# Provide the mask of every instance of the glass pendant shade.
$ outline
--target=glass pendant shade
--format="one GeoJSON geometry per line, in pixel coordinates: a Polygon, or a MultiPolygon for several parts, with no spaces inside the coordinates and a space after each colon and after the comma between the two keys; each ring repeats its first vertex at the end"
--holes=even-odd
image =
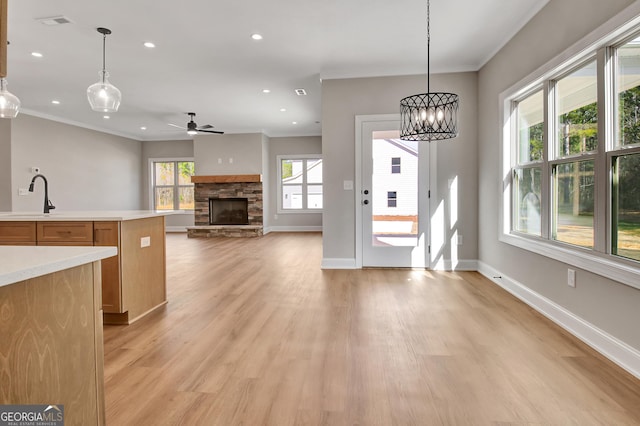
{"type": "Polygon", "coordinates": [[[121,98],[121,93],[119,89],[108,82],[108,72],[104,70],[100,72],[101,77],[100,81],[89,86],[87,90],[87,97],[92,109],[92,110],[100,112],[116,112],[120,106],[121,98]]]}
{"type": "Polygon", "coordinates": [[[7,82],[5,78],[0,78],[0,118],[15,118],[18,114],[21,104],[19,99],[14,95],[7,90],[7,82]]]}

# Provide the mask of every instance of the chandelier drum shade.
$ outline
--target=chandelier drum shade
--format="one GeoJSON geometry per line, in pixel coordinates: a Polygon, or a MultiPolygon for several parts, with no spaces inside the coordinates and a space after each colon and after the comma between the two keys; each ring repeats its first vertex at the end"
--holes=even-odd
{"type": "Polygon", "coordinates": [[[430,91],[430,0],[427,0],[427,93],[414,95],[403,98],[400,102],[400,139],[412,141],[423,141],[442,140],[456,137],[458,133],[458,116],[459,100],[458,95],[451,93],[430,91]]]}
{"type": "Polygon", "coordinates": [[[457,94],[436,92],[415,95],[404,98],[400,101],[401,111],[401,121],[400,125],[401,139],[414,141],[431,140],[440,140],[452,138],[458,136],[457,119],[457,115],[459,103],[457,94]]]}
{"type": "Polygon", "coordinates": [[[8,11],[8,0],[0,0],[0,118],[15,118],[18,114],[21,104],[18,98],[7,90],[7,86],[8,84],[6,79],[7,73],[7,33],[8,11]]]}
{"type": "Polygon", "coordinates": [[[120,90],[108,82],[109,73],[106,71],[105,64],[105,54],[106,36],[111,34],[111,30],[104,28],[97,28],[97,31],[103,35],[103,66],[100,72],[100,80],[87,88],[87,97],[92,109],[92,110],[102,112],[116,112],[120,106],[121,98],[121,94],[120,90]]]}

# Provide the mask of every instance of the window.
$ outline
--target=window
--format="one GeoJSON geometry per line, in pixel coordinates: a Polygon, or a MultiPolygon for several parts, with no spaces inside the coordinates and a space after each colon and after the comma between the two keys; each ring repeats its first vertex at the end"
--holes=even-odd
{"type": "Polygon", "coordinates": [[[298,155],[296,156],[278,156],[278,182],[279,180],[278,193],[279,202],[278,209],[278,213],[295,212],[317,212],[321,211],[323,203],[322,170],[322,159],[316,155],[298,155]]]}
{"type": "Polygon", "coordinates": [[[397,174],[401,173],[401,158],[399,157],[395,157],[391,158],[391,173],[393,174],[397,174]]]}
{"type": "Polygon", "coordinates": [[[387,206],[390,207],[397,207],[397,192],[395,191],[391,192],[390,190],[388,193],[387,191],[387,206]]]}
{"type": "Polygon", "coordinates": [[[161,161],[151,161],[152,177],[153,208],[156,210],[194,210],[194,186],[191,182],[191,178],[194,174],[194,161],[170,160],[163,160],[161,161]]]}
{"type": "Polygon", "coordinates": [[[640,33],[640,17],[637,17],[634,32],[625,34],[615,29],[609,40],[602,36],[594,37],[592,49],[577,49],[575,58],[557,58],[557,67],[547,64],[538,77],[522,83],[502,94],[502,109],[505,119],[502,150],[505,188],[503,199],[501,240],[640,288],[640,128],[640,33]]]}

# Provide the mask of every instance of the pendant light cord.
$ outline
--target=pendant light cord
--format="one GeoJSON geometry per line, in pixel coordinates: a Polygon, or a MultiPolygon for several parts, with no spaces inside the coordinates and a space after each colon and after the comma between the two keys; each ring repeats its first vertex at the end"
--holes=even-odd
{"type": "MultiPolygon", "coordinates": [[[[106,34],[103,34],[103,77],[106,70],[106,34]]],[[[104,80],[104,77],[103,78],[104,80]]]]}
{"type": "Polygon", "coordinates": [[[430,0],[427,0],[427,93],[430,93],[430,0]]]}

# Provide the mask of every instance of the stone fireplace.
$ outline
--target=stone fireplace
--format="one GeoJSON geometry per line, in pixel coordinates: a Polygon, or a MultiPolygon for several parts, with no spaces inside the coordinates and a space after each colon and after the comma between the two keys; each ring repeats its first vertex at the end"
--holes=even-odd
{"type": "Polygon", "coordinates": [[[218,176],[193,176],[192,181],[195,187],[195,226],[187,228],[188,237],[213,237],[217,236],[234,237],[255,237],[263,235],[263,193],[261,175],[222,175],[218,176]]]}

